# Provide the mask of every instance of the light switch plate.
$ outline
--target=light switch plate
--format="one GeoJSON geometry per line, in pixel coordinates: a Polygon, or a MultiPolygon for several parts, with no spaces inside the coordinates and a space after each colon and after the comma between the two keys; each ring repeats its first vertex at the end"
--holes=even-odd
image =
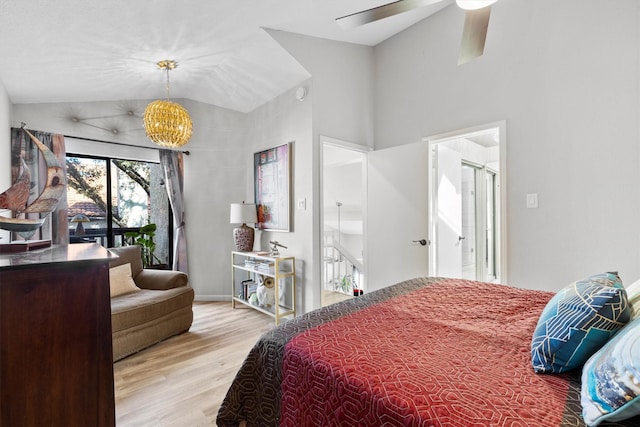
{"type": "Polygon", "coordinates": [[[306,198],[302,198],[297,200],[297,206],[298,210],[306,210],[306,198]]]}
{"type": "Polygon", "coordinates": [[[527,209],[538,208],[538,194],[536,193],[530,193],[526,195],[526,205],[527,209]]]}

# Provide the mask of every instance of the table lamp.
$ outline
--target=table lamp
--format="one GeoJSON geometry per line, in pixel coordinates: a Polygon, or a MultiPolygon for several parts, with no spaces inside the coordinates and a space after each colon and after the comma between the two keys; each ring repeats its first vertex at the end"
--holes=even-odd
{"type": "Polygon", "coordinates": [[[81,214],[77,214],[69,221],[72,223],[76,223],[75,235],[77,236],[81,236],[85,235],[85,231],[84,229],[83,222],[90,222],[90,219],[84,214],[79,213],[81,214]]]}
{"type": "Polygon", "coordinates": [[[255,230],[245,224],[248,223],[256,223],[257,219],[256,204],[247,204],[243,203],[232,203],[230,210],[230,223],[233,224],[243,224],[242,225],[234,229],[233,233],[236,250],[240,252],[247,252],[253,249],[255,230]]]}

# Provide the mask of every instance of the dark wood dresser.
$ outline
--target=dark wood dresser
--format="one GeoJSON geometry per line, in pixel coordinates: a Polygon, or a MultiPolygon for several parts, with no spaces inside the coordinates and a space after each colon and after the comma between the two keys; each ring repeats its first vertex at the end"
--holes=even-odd
{"type": "Polygon", "coordinates": [[[0,426],[114,426],[115,422],[109,278],[108,262],[113,256],[104,248],[94,243],[52,247],[28,252],[0,255],[0,426]]]}

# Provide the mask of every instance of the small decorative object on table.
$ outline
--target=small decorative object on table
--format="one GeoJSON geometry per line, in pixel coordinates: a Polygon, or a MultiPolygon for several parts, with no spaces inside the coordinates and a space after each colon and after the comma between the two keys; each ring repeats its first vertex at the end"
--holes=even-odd
{"type": "Polygon", "coordinates": [[[79,213],[74,216],[70,221],[72,223],[76,223],[75,234],[73,235],[78,236],[84,236],[85,232],[83,224],[85,222],[90,222],[90,220],[85,214],[79,213]]]}
{"type": "Polygon", "coordinates": [[[242,290],[241,297],[243,300],[248,301],[253,293],[254,294],[255,294],[258,284],[253,281],[252,279],[250,279],[242,281],[242,286],[243,286],[242,290]]]}
{"type": "Polygon", "coordinates": [[[278,248],[279,247],[286,249],[288,249],[287,247],[283,245],[276,241],[272,241],[268,242],[272,245],[271,249],[270,256],[275,257],[276,257],[280,256],[278,248]]]}
{"type": "Polygon", "coordinates": [[[258,278],[259,282],[256,293],[257,295],[259,305],[269,307],[275,304],[275,298],[274,279],[271,277],[267,277],[259,274],[258,278]]]}

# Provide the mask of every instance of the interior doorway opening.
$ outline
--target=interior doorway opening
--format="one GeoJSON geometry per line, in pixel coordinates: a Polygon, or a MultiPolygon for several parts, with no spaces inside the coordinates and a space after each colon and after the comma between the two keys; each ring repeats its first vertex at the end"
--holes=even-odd
{"type": "Polygon", "coordinates": [[[322,274],[321,305],[325,306],[354,296],[354,291],[358,292],[366,288],[366,280],[364,272],[365,256],[364,234],[367,157],[366,152],[367,148],[324,137],[320,140],[322,144],[322,177],[321,181],[322,191],[322,240],[322,274]]]}
{"type": "Polygon", "coordinates": [[[496,214],[497,194],[496,189],[498,172],[484,165],[472,164],[463,160],[461,168],[462,172],[461,189],[462,213],[461,219],[462,231],[461,249],[462,257],[462,278],[470,280],[478,280],[490,282],[497,280],[496,271],[496,248],[495,244],[498,231],[495,226],[496,220],[496,214]]]}
{"type": "Polygon", "coordinates": [[[506,226],[503,222],[506,188],[504,184],[505,170],[505,125],[503,122],[469,130],[465,130],[429,139],[429,153],[430,187],[429,196],[430,240],[429,267],[430,275],[493,282],[502,282],[506,280],[506,226]]]}

